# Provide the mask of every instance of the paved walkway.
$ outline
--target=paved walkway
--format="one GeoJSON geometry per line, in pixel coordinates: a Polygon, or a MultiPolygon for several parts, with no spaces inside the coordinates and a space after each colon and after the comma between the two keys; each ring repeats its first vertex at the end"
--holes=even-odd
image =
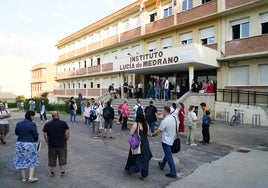
{"type": "MultiPolygon", "coordinates": [[[[173,188],[181,187],[185,188],[189,187],[193,188],[197,187],[216,188],[228,187],[245,188],[259,188],[268,187],[267,174],[268,176],[268,128],[252,128],[248,125],[232,127],[220,122],[215,122],[211,128],[211,144],[204,146],[191,147],[185,144],[185,136],[181,136],[182,144],[182,151],[174,156],[179,178],[177,180],[166,178],[164,174],[168,172],[168,167],[164,168],[164,172],[160,171],[157,165],[163,154],[160,137],[149,138],[151,150],[154,156],[150,163],[149,176],[145,183],[139,180],[138,175],[128,176],[122,173],[127,157],[128,149],[128,145],[126,141],[128,138],[128,132],[124,132],[120,130],[120,125],[114,124],[114,131],[116,139],[112,141],[108,139],[95,139],[89,136],[90,127],[84,127],[82,118],[78,117],[79,124],[74,125],[70,125],[71,137],[68,148],[68,161],[67,170],[70,172],[68,177],[61,178],[57,176],[54,178],[50,178],[45,175],[48,171],[47,162],[47,149],[44,143],[40,153],[41,164],[36,170],[36,175],[40,181],[34,185],[37,187],[99,187],[115,187],[119,188],[130,187],[156,188],[165,187],[173,188]]],[[[7,145],[0,145],[0,187],[28,187],[29,183],[23,185],[20,181],[20,176],[19,172],[12,170],[10,166],[13,157],[15,138],[14,131],[15,123],[24,118],[24,113],[18,112],[12,112],[12,117],[10,120],[10,132],[7,137],[7,145]]],[[[34,122],[37,122],[39,133],[42,133],[43,124],[40,123],[37,116],[34,122]]],[[[197,132],[196,139],[201,141],[201,127],[199,126],[197,132]]],[[[63,116],[62,119],[68,122],[69,116],[63,116]]],[[[51,119],[50,115],[47,116],[51,119]]]]}

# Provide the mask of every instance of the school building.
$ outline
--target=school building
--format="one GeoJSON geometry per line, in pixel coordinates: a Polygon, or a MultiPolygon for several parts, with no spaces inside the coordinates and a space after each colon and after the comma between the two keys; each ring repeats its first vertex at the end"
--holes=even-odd
{"type": "Polygon", "coordinates": [[[252,111],[261,117],[262,124],[268,125],[268,98],[267,94],[268,88],[268,0],[138,0],[127,6],[58,41],[57,47],[58,51],[58,60],[56,64],[56,80],[60,85],[54,89],[54,94],[59,100],[81,95],[87,98],[97,98],[108,92],[108,88],[113,82],[116,89],[126,82],[136,85],[140,82],[145,86],[152,77],[167,77],[174,85],[179,84],[183,92],[187,94],[192,80],[196,78],[197,82],[212,80],[216,85],[215,102],[213,108],[216,114],[222,114],[227,111],[233,113],[233,109],[239,108],[244,110],[246,122],[253,121],[252,111]]]}

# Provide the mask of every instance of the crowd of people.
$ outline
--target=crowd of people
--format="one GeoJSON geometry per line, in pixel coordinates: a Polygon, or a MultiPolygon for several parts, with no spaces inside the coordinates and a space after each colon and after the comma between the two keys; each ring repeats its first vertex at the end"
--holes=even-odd
{"type": "MultiPolygon", "coordinates": [[[[114,82],[109,86],[108,91],[113,99],[117,98],[117,94],[121,97],[121,89],[123,92],[123,98],[135,98],[139,99],[143,98],[168,101],[172,98],[172,92],[176,95],[176,99],[178,99],[187,91],[183,91],[186,90],[181,88],[180,84],[176,83],[173,84],[170,80],[166,77],[161,78],[157,76],[152,76],[146,83],[144,86],[141,81],[135,85],[131,82],[130,83],[126,82],[124,82],[117,90],[114,86],[114,82]]],[[[204,79],[199,83],[194,79],[193,78],[191,85],[190,92],[201,93],[215,93],[215,84],[212,80],[208,80],[207,83],[204,79]]]]}
{"type": "MultiPolygon", "coordinates": [[[[144,181],[149,174],[149,162],[153,155],[150,149],[148,137],[154,137],[162,134],[162,147],[164,156],[158,164],[161,171],[168,164],[170,171],[165,177],[173,178],[177,177],[176,169],[172,154],[171,147],[176,137],[177,133],[187,135],[186,144],[192,146],[198,146],[194,141],[196,132],[197,122],[202,122],[202,131],[203,139],[200,143],[207,145],[210,141],[210,136],[209,129],[211,122],[210,111],[204,102],[200,104],[203,111],[203,117],[200,119],[194,111],[194,106],[190,105],[186,113],[184,103],[172,103],[171,106],[164,106],[160,115],[151,100],[147,106],[143,106],[138,98],[137,102],[133,109],[134,116],[129,135],[138,134],[141,140],[138,152],[130,148],[126,164],[124,170],[127,175],[135,173],[141,173],[140,179],[144,181]],[[161,116],[161,121],[157,129],[156,124],[161,116]]],[[[22,182],[36,182],[39,180],[34,175],[34,170],[40,164],[38,151],[36,142],[40,139],[35,122],[33,120],[35,115],[35,111],[29,110],[25,113],[25,119],[16,124],[15,133],[18,137],[16,143],[13,161],[14,169],[20,170],[22,182]],[[28,179],[26,176],[26,169],[29,169],[28,179]]],[[[50,170],[47,176],[54,177],[57,164],[57,159],[62,176],[69,174],[64,170],[67,163],[67,146],[70,135],[68,123],[64,121],[60,120],[60,111],[52,111],[52,121],[46,121],[43,128],[44,139],[48,146],[48,163],[50,170]]],[[[91,125],[91,133],[94,138],[99,138],[101,134],[103,139],[109,138],[114,139],[112,128],[115,118],[115,112],[111,99],[105,103],[101,99],[98,103],[92,98],[86,102],[82,115],[84,119],[84,124],[87,126],[91,125]]],[[[0,104],[0,131],[2,144],[6,143],[5,137],[9,131],[9,124],[8,119],[11,115],[1,102],[0,104]]],[[[118,106],[118,113],[119,117],[118,121],[122,126],[122,131],[128,130],[128,119],[131,114],[131,110],[128,105],[128,101],[126,100],[118,106]]],[[[76,124],[76,114],[77,106],[74,98],[72,97],[69,104],[70,112],[70,124],[76,124]]],[[[44,101],[41,102],[38,108],[41,112],[45,112],[44,101]]]]}

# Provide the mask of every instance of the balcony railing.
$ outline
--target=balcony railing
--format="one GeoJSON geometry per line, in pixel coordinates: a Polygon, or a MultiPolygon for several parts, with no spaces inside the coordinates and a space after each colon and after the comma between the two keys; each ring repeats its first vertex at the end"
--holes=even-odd
{"type": "Polygon", "coordinates": [[[267,108],[268,108],[268,92],[249,91],[243,90],[224,89],[218,89],[217,92],[216,100],[220,102],[237,103],[246,105],[263,106],[267,108]]]}

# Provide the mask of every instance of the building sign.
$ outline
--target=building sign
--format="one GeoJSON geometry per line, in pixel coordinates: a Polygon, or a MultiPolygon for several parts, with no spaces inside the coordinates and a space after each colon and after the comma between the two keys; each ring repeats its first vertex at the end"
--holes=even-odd
{"type": "Polygon", "coordinates": [[[159,67],[163,66],[176,65],[188,63],[197,62],[204,64],[218,65],[216,59],[218,52],[212,49],[206,48],[201,45],[186,45],[188,46],[179,47],[164,49],[160,51],[150,52],[143,54],[131,56],[127,56],[116,59],[113,64],[113,70],[121,72],[124,71],[130,71],[134,70],[159,67]],[[211,55],[204,55],[209,54],[211,55]]]}
{"type": "Polygon", "coordinates": [[[119,67],[121,71],[126,70],[134,69],[138,69],[142,68],[155,66],[166,65],[170,64],[177,63],[179,62],[179,58],[178,56],[168,57],[162,57],[164,56],[164,52],[163,51],[159,51],[157,52],[153,52],[141,55],[133,56],[129,57],[128,63],[120,65],[120,67],[119,67]]]}

